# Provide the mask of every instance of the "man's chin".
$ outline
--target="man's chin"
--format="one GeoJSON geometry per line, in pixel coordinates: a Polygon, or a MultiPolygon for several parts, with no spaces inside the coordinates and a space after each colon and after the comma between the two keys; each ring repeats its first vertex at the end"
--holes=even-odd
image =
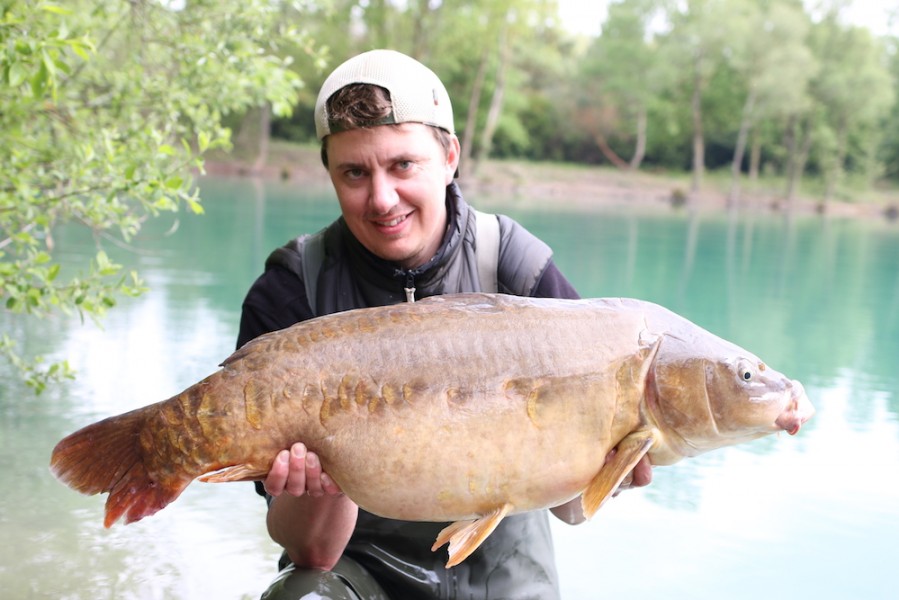
{"type": "Polygon", "coordinates": [[[373,247],[369,246],[368,249],[377,256],[383,259],[397,264],[406,269],[410,269],[418,266],[416,253],[412,251],[403,244],[395,243],[382,243],[373,247]]]}

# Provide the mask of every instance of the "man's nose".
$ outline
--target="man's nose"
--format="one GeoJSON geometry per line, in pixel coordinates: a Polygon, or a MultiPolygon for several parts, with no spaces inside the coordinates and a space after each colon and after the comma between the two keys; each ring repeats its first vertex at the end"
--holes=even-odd
{"type": "Polygon", "coordinates": [[[388,214],[398,203],[398,195],[393,180],[385,173],[374,173],[371,177],[370,197],[369,200],[372,210],[377,214],[388,214]]]}

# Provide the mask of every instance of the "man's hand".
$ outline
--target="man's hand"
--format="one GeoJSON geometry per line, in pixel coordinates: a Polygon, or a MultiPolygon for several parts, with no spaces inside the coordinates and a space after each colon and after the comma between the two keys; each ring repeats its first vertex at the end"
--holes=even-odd
{"type": "MultiPolygon", "coordinates": [[[[622,482],[613,494],[613,497],[618,495],[622,490],[649,485],[652,478],[652,466],[648,456],[644,455],[622,482]]],[[[582,496],[577,497],[562,505],[549,509],[556,517],[565,522],[573,525],[583,523],[586,519],[582,507],[582,496]]],[[[612,449],[606,457],[606,462],[612,459],[616,453],[616,449],[612,449]]]]}
{"type": "MultiPolygon", "coordinates": [[[[652,466],[648,456],[644,455],[634,467],[632,471],[626,476],[613,495],[614,497],[623,490],[638,487],[642,487],[651,483],[652,477],[652,466]]],[[[613,448],[606,457],[606,463],[614,456],[617,450],[613,448]]]]}
{"type": "Polygon", "coordinates": [[[290,449],[281,451],[276,457],[269,473],[263,483],[267,493],[276,498],[283,493],[298,497],[305,494],[311,497],[319,497],[327,495],[337,495],[342,493],[340,488],[322,469],[321,462],[316,454],[308,451],[303,443],[295,443],[290,449]]]}
{"type": "Polygon", "coordinates": [[[354,530],[358,512],[358,508],[329,476],[322,472],[321,462],[316,454],[308,451],[303,443],[294,443],[290,449],[279,452],[264,482],[265,489],[272,497],[267,516],[267,526],[272,539],[284,547],[289,557],[296,565],[307,568],[330,570],[339,560],[354,530]]]}

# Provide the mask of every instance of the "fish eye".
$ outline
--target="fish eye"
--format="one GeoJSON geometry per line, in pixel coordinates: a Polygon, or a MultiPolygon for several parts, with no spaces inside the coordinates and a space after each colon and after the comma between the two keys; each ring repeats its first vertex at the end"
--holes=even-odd
{"type": "Polygon", "coordinates": [[[748,382],[752,380],[754,376],[754,370],[751,364],[748,361],[742,360],[737,364],[737,373],[741,380],[748,382]]]}

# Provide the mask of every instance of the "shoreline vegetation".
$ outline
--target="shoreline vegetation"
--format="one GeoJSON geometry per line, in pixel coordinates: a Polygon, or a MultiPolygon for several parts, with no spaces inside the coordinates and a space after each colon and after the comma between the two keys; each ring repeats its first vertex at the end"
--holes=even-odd
{"type": "MultiPolygon", "coordinates": [[[[475,173],[463,173],[459,181],[467,198],[486,208],[513,204],[531,206],[543,202],[553,202],[553,209],[590,210],[627,207],[643,210],[673,210],[725,211],[732,207],[741,212],[815,214],[823,217],[884,219],[899,223],[899,189],[875,188],[858,192],[856,198],[833,200],[824,203],[811,192],[801,192],[788,206],[783,191],[784,183],[779,177],[752,182],[745,177],[740,181],[741,194],[735,203],[730,201],[731,172],[707,172],[701,192],[691,197],[689,172],[679,173],[642,171],[630,172],[611,167],[505,159],[485,161],[475,173]]],[[[318,146],[271,140],[266,160],[259,167],[255,157],[239,149],[226,153],[211,153],[205,160],[205,174],[213,176],[252,176],[293,182],[312,187],[329,187],[327,172],[321,164],[318,146]]],[[[813,189],[816,183],[805,180],[804,184],[813,189]]]]}

